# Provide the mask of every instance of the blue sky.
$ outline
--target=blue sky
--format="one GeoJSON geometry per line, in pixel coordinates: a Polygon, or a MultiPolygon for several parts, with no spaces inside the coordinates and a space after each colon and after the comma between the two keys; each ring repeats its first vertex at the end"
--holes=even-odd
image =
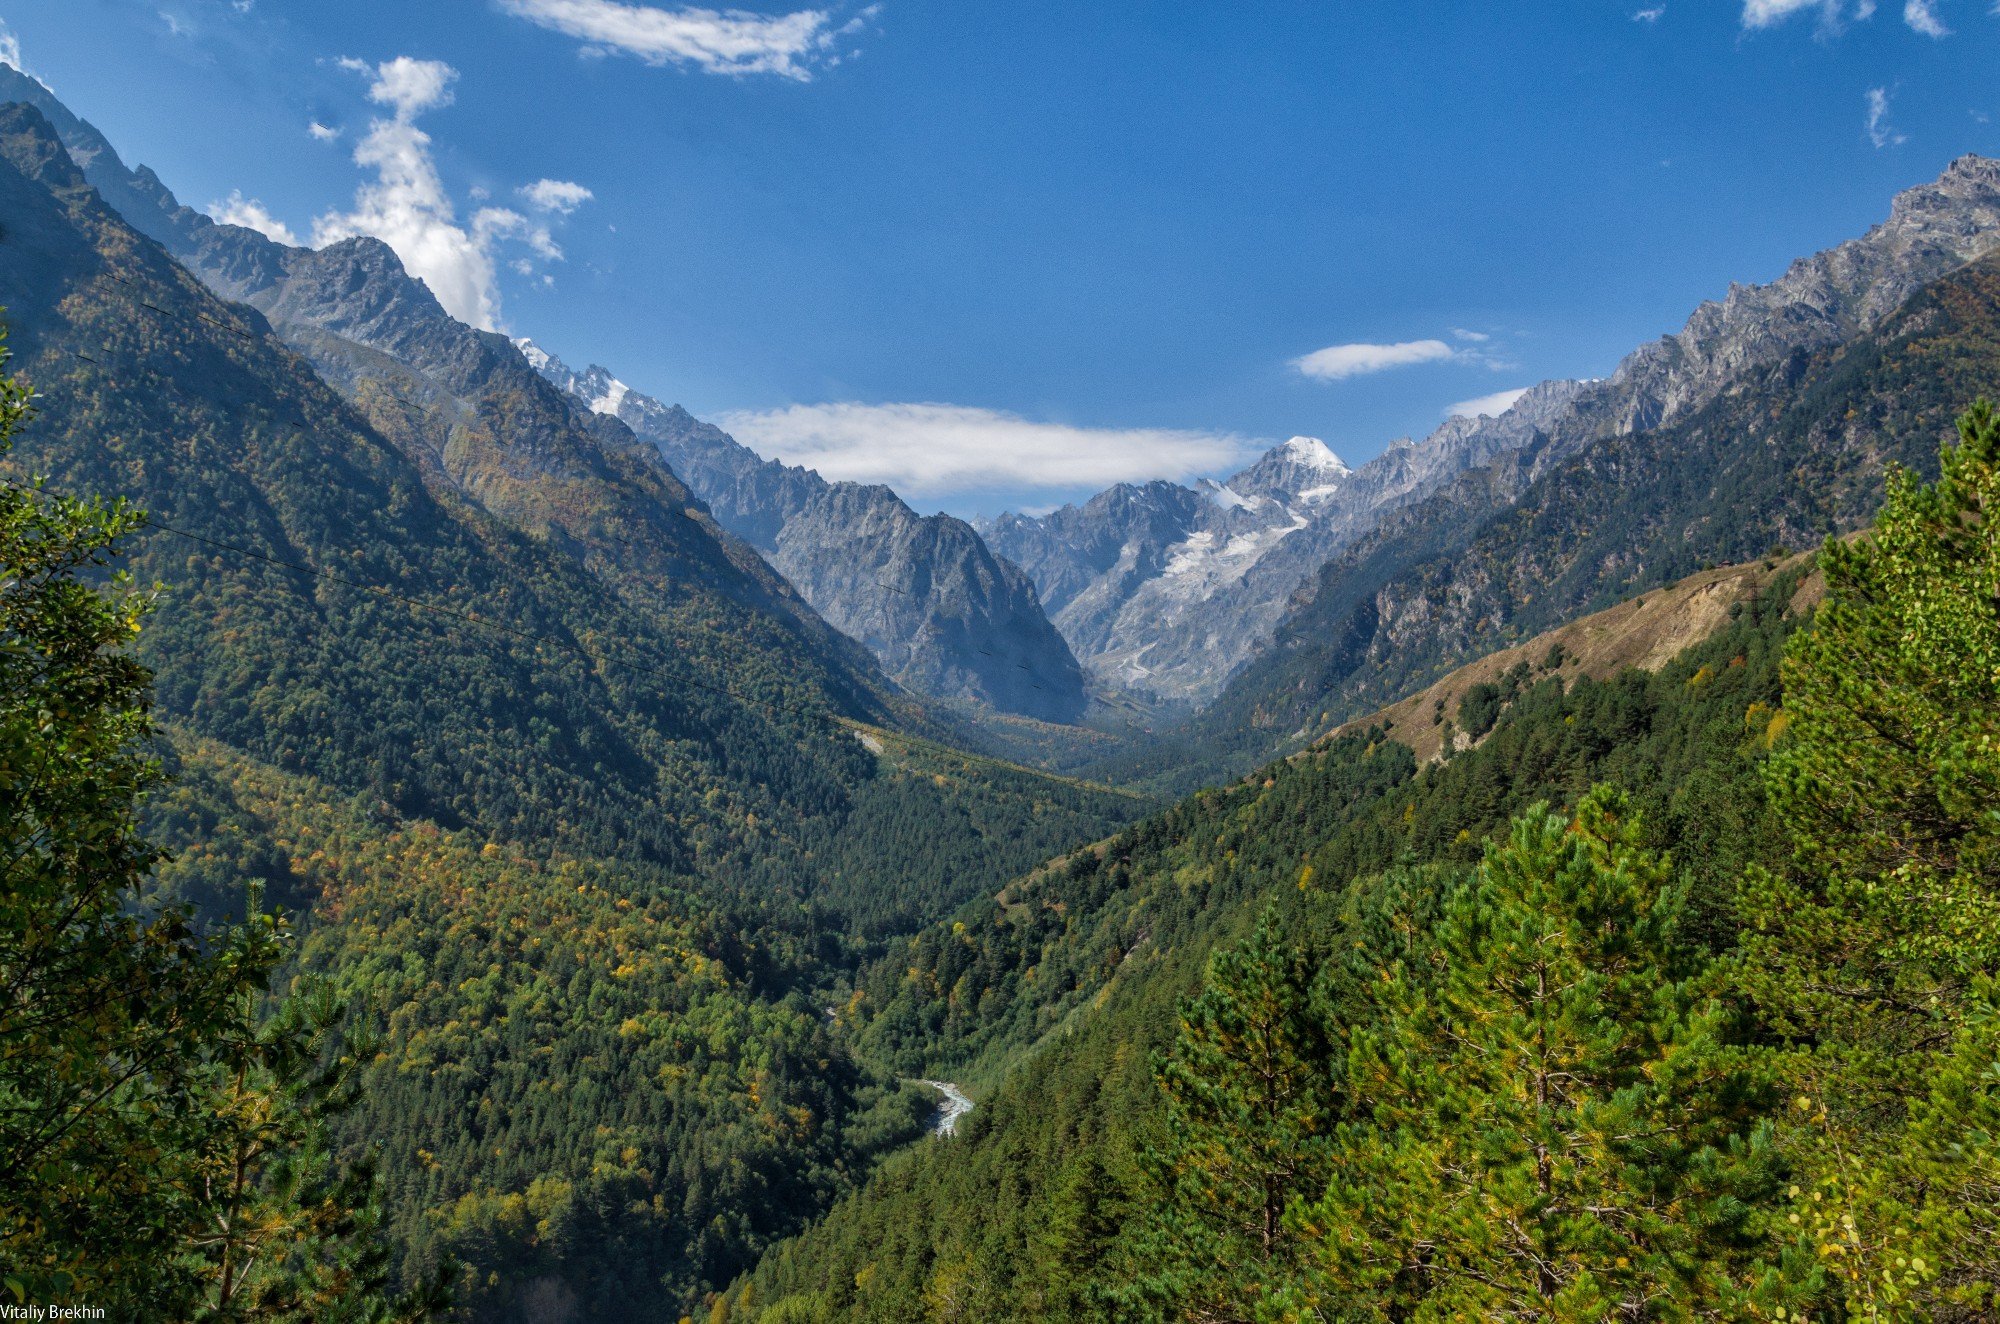
{"type": "Polygon", "coordinates": [[[578,366],[599,361],[635,387],[725,422],[753,444],[841,476],[891,481],[922,509],[1042,508],[1121,479],[1227,472],[1257,448],[1299,433],[1323,438],[1353,464],[1436,425],[1450,406],[1555,376],[1596,376],[1734,281],[1770,280],[1794,257],[1859,233],[1886,213],[1890,197],[1968,151],[2000,153],[1999,24],[1990,0],[1644,0],[1623,4],[946,3],[939,0],[729,12],[593,0],[0,0],[17,59],[192,205],[281,225],[302,241],[365,229],[385,234],[460,314],[530,336],[578,366]]]}

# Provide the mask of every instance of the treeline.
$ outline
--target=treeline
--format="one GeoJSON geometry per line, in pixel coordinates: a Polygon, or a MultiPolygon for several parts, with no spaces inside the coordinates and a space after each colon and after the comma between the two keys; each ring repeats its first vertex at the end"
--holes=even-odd
{"type": "MultiPolygon", "coordinates": [[[[1126,971],[1097,985],[1104,1009],[1046,1049],[972,1116],[966,1135],[886,1174],[736,1288],[716,1317],[729,1320],[1160,1319],[1990,1319],[2000,1312],[2000,817],[2000,421],[1984,406],[1967,415],[1933,485],[1897,476],[1872,538],[1822,553],[1827,602],[1772,667],[1783,621],[1744,622],[1656,676],[1574,688],[1523,683],[1483,745],[1422,773],[1319,840],[1302,824],[1288,877],[1271,870],[1230,912],[1247,930],[1204,960],[1192,936],[1148,978],[1126,971]],[[1446,838],[1419,826],[1431,814],[1467,824],[1446,838]]],[[[1229,830],[1301,773],[1286,767],[1134,870],[1174,884],[1112,898],[1108,910],[1169,914],[1175,887],[1212,879],[1233,846],[1229,830]]]]}

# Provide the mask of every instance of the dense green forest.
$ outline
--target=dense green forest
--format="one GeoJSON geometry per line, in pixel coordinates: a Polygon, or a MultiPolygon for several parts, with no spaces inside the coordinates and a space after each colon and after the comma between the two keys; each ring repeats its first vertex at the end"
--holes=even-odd
{"type": "Polygon", "coordinates": [[[1822,553],[1828,600],[1807,629],[1792,576],[1666,669],[1598,682],[1524,681],[1477,747],[1420,769],[1365,734],[1342,738],[1117,836],[886,960],[854,1011],[886,1052],[937,1065],[1019,1053],[956,1139],[889,1165],[817,1228],[774,1252],[726,1297],[714,1320],[1715,1318],[1988,1320],[2000,1306],[2000,1040],[1995,1037],[1995,844],[2000,710],[2000,420],[1983,405],[1965,418],[1934,485],[1896,474],[1874,536],[1822,553]]]}
{"type": "MultiPolygon", "coordinates": [[[[297,1289],[299,1318],[331,1318],[312,1293],[388,1308],[366,1285],[391,1280],[422,1298],[437,1278],[471,1319],[503,1317],[539,1301],[609,1319],[677,1317],[856,1182],[875,1155],[921,1131],[929,1099],[855,1056],[825,1006],[875,946],[1140,813],[1146,801],[931,744],[925,715],[799,617],[692,517],[650,549],[644,596],[602,573],[602,551],[511,525],[458,494],[336,396],[247,309],[220,302],[102,204],[34,111],[9,107],[0,126],[0,292],[22,356],[1,471],[19,527],[0,586],[23,602],[0,656],[25,676],[60,673],[52,649],[94,646],[122,689],[85,695],[124,714],[78,777],[96,799],[75,807],[131,842],[129,859],[91,879],[88,858],[49,844],[42,816],[71,811],[24,802],[8,845],[46,863],[50,910],[12,915],[14,942],[84,886],[99,928],[160,949],[119,999],[135,1026],[64,1021],[59,1072],[76,1072],[95,1035],[166,1038],[193,1063],[154,1100],[110,1077],[106,1131],[56,1112],[71,1150],[10,1150],[8,1265],[18,1296],[106,1304],[144,1319],[230,1318],[281,1287],[215,1291],[247,1262],[207,1195],[225,1162],[241,1192],[273,1201],[260,1245],[280,1245],[307,1217],[283,1200],[314,1198],[326,1272],[297,1289]],[[43,592],[80,611],[114,568],[147,591],[111,626],[72,639],[38,603],[43,592]],[[134,509],[96,522],[78,505],[56,534],[34,513],[95,492],[132,498],[134,509]],[[189,1260],[185,1273],[108,1296],[110,1276],[154,1256],[189,1260]],[[75,1160],[77,1175],[29,1201],[17,1192],[38,1166],[75,1160]],[[90,1146],[146,1173],[81,1161],[90,1146]],[[223,969],[197,958],[242,947],[223,969]]],[[[9,793],[32,787],[38,759],[85,715],[9,677],[9,793]]]]}
{"type": "MultiPolygon", "coordinates": [[[[56,490],[126,494],[155,516],[125,549],[130,570],[173,603],[140,638],[137,657],[155,671],[161,710],[254,759],[375,801],[382,813],[699,876],[745,898],[786,891],[830,928],[881,931],[942,909],[1134,814],[1138,801],[954,756],[882,758],[862,746],[851,720],[895,722],[881,682],[785,615],[757,607],[770,594],[733,566],[701,523],[669,519],[675,540],[653,549],[651,594],[622,596],[559,539],[533,537],[426,478],[427,464],[376,432],[243,308],[223,303],[103,205],[34,111],[16,105],[0,120],[0,192],[17,238],[0,283],[40,411],[0,473],[46,475],[56,490]]],[[[550,478],[549,503],[574,496],[573,483],[550,478]]]]}

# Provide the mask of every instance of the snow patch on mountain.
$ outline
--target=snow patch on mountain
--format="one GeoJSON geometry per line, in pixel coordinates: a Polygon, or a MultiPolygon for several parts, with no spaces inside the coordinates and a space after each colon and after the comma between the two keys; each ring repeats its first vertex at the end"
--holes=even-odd
{"type": "Polygon", "coordinates": [[[596,413],[616,416],[630,392],[630,388],[617,378],[607,378],[599,394],[588,402],[590,409],[596,413]]]}
{"type": "Polygon", "coordinates": [[[1153,590],[1173,603],[1203,602],[1224,588],[1239,581],[1282,540],[1310,525],[1308,518],[1287,512],[1290,517],[1286,522],[1247,529],[1224,536],[1213,528],[1196,531],[1170,549],[1153,590]]]}
{"type": "Polygon", "coordinates": [[[1210,479],[1204,479],[1201,484],[1206,488],[1210,500],[1224,509],[1254,511],[1262,508],[1266,503],[1266,498],[1254,495],[1246,496],[1225,485],[1210,479]]]}

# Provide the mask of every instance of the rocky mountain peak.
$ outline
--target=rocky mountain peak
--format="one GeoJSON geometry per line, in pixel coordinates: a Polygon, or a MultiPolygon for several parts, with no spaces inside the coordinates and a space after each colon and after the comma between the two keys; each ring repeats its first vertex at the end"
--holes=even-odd
{"type": "Polygon", "coordinates": [[[1257,508],[1265,498],[1286,506],[1299,501],[1310,503],[1323,500],[1332,495],[1352,471],[1324,442],[1314,437],[1296,436],[1265,453],[1256,463],[1220,484],[1209,483],[1211,499],[1224,508],[1257,508]]]}
{"type": "Polygon", "coordinates": [[[1891,210],[1891,222],[1939,208],[2000,194],[2000,160],[1973,154],[1966,154],[1952,161],[1936,181],[1905,190],[1894,199],[1891,210]]]}

